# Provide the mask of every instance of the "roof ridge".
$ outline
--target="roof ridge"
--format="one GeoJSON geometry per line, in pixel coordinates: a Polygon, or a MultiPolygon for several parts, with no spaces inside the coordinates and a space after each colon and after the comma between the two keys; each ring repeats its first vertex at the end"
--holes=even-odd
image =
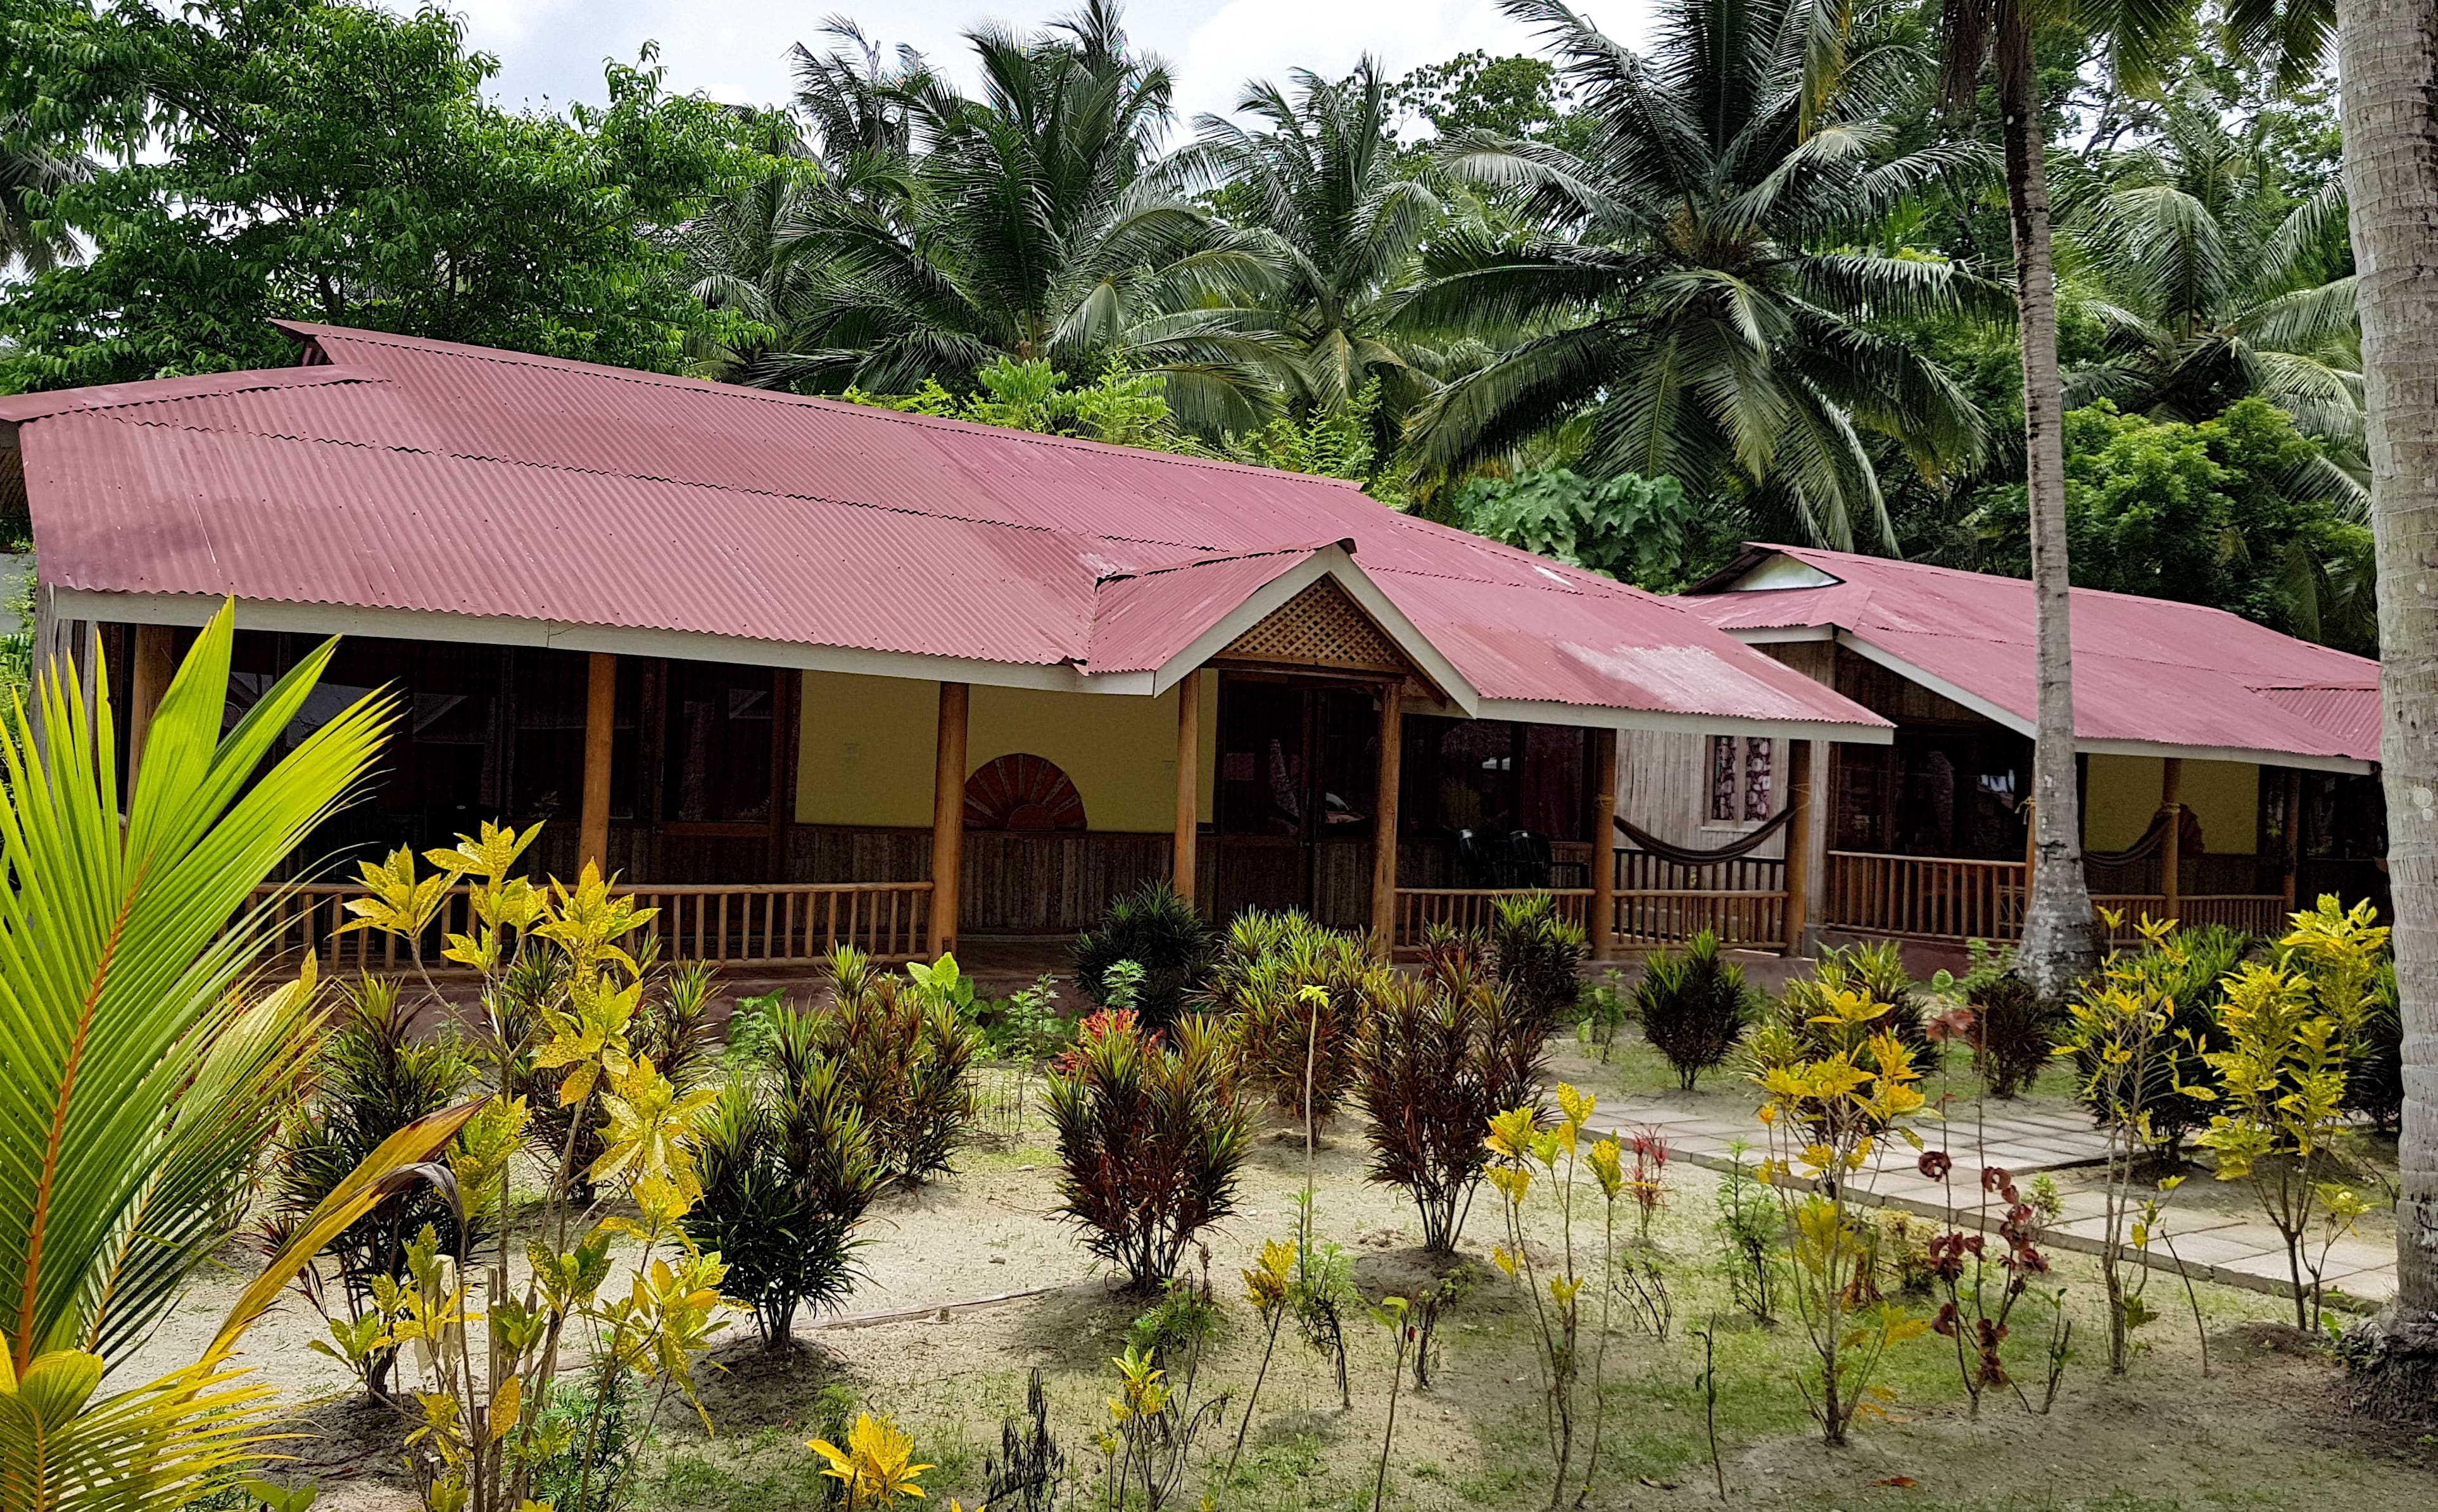
{"type": "Polygon", "coordinates": [[[282,330],[330,334],[377,345],[388,344],[470,360],[547,367],[652,386],[748,398],[792,407],[830,410],[1053,447],[1145,458],[1209,470],[1307,480],[1352,491],[1369,500],[1359,483],[1326,475],[1036,431],[896,410],[887,406],[859,404],[827,396],[802,395],[709,379],[493,347],[302,322],[274,321],[282,330]]]}
{"type": "Polygon", "coordinates": [[[1352,557],[1356,552],[1356,541],[1351,536],[1307,543],[1286,544],[1199,555],[1190,560],[1128,571],[1101,574],[1095,578],[1095,589],[1114,583],[1136,580],[1203,567],[1273,556],[1310,555],[1333,546],[1340,547],[1352,557]]]}
{"type": "Polygon", "coordinates": [[[238,369],[0,396],[0,423],[26,423],[67,413],[106,413],[112,411],[264,390],[350,383],[389,384],[392,380],[369,368],[327,362],[269,369],[238,369]]]}

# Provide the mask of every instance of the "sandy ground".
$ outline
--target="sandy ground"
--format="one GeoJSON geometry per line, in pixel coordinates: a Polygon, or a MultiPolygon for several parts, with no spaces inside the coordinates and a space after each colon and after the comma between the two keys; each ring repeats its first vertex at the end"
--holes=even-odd
{"type": "MultiPolygon", "coordinates": [[[[2153,1327],[2129,1379],[2105,1377],[2094,1275],[2076,1259],[2059,1264],[2076,1345],[2060,1400],[2046,1416],[1998,1399],[1969,1420],[1943,1340],[1919,1340],[1890,1362],[1895,1407],[1842,1451],[1818,1447],[1789,1378],[1801,1335],[1736,1317],[1710,1256],[1711,1176],[1681,1168],[1656,1236],[1668,1261],[1675,1315],[1666,1343],[1622,1325],[1610,1345],[1603,1473],[1592,1506],[1719,1505],[1705,1430],[1702,1346],[1687,1328],[1715,1327],[1722,1466],[1732,1505],[1801,1509],[1907,1507],[2167,1509],[2342,1505],[2352,1512],[2438,1506],[2438,1441],[2366,1425],[2343,1413],[2341,1375],[2274,1325],[2283,1304],[2248,1293],[2203,1289],[2214,1366],[2204,1379],[2189,1316],[2178,1310],[2153,1327]]],[[[688,1414],[662,1422],[644,1483],[646,1505],[751,1512],[822,1505],[815,1458],[802,1448],[830,1398],[892,1415],[917,1435],[934,1494],[977,1498],[1003,1415],[1020,1403],[1026,1371],[1042,1368],[1071,1474],[1095,1486],[1114,1355],[1141,1302],[1119,1295],[1054,1214],[1054,1166],[1037,1121],[968,1150],[952,1177],[875,1207],[863,1261],[868,1276],[841,1319],[800,1320],[791,1349],[766,1354],[740,1318],[713,1354],[704,1398],[719,1434],[708,1440],[688,1414]],[[874,1325],[857,1320],[907,1310],[917,1316],[874,1325]]],[[[1461,1245],[1478,1283],[1444,1327],[1434,1390],[1401,1393],[1385,1505],[1418,1508],[1523,1507],[1546,1503],[1547,1479],[1527,1311],[1485,1257],[1499,1222],[1485,1191],[1461,1245]]],[[[1280,1339],[1228,1508],[1368,1507],[1389,1401],[1390,1334],[1358,1316],[1352,1324],[1354,1409],[1342,1413],[1330,1368],[1291,1335],[1280,1339]]],[[[253,1334],[247,1354],[297,1411],[292,1477],[325,1486],[324,1509],[387,1512],[413,1504],[393,1485],[398,1425],[353,1398],[342,1369],[306,1347],[321,1327],[309,1306],[292,1297],[253,1334]]],[[[1264,1343],[1236,1276],[1265,1238],[1291,1236],[1305,1164],[1300,1129],[1268,1127],[1246,1170],[1238,1215],[1207,1237],[1226,1322],[1196,1384],[1244,1396],[1264,1343]]],[[[1429,1275],[1413,1210],[1402,1191],[1365,1181],[1359,1126],[1350,1118],[1330,1132],[1316,1159],[1319,1232],[1349,1249],[1366,1295],[1409,1292],[1429,1275]]],[[[234,1275],[205,1280],[124,1378],[188,1359],[239,1285],[234,1275]]],[[[1232,1408],[1196,1454],[1224,1461],[1238,1420],[1232,1408]]],[[[1597,1090],[1601,1071],[1567,1065],[1597,1090]]]]}

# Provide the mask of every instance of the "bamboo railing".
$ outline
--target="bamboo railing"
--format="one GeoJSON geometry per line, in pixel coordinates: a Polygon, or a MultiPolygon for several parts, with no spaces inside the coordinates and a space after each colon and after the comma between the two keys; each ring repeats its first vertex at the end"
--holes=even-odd
{"type": "MultiPolygon", "coordinates": [[[[627,944],[631,950],[645,937],[658,937],[663,960],[712,960],[733,965],[804,965],[818,961],[838,944],[853,945],[883,962],[897,962],[928,956],[929,881],[897,883],[644,885],[624,889],[642,906],[660,911],[627,944]]],[[[344,901],[363,894],[357,885],[319,884],[268,885],[256,890],[256,901],[271,909],[268,934],[274,955],[315,950],[327,971],[393,973],[412,969],[415,953],[395,935],[372,931],[339,932],[349,919],[344,901]]],[[[468,929],[467,888],[451,888],[422,949],[426,967],[443,969],[441,935],[468,929]]]]}
{"type": "MultiPolygon", "coordinates": [[[[1829,851],[1823,921],[1828,928],[1928,940],[2012,941],[2022,935],[2023,902],[2023,863],[1829,851]]],[[[2135,927],[2143,917],[2173,917],[2185,925],[2220,923],[2259,935],[2282,932],[2287,904],[2279,894],[2182,895],[2170,909],[2164,894],[2097,894],[2093,904],[2124,917],[2111,942],[2122,946],[2139,938],[2135,927]]]]}
{"type": "Polygon", "coordinates": [[[1616,943],[1632,948],[1683,944],[1706,929],[1725,945],[1783,951],[1787,940],[1785,863],[1773,857],[1742,857],[1700,863],[1681,863],[1639,850],[1616,851],[1616,943]]]}

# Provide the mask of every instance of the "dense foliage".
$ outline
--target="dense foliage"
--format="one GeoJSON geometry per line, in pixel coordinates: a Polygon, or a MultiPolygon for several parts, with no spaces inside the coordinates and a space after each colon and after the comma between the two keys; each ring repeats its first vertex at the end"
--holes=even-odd
{"type": "MultiPolygon", "coordinates": [[[[328,321],[859,397],[939,414],[1352,478],[1385,501],[1656,589],[1677,589],[1720,566],[1742,538],[1800,538],[2020,575],[2027,571],[2009,249],[1992,93],[1940,100],[1941,18],[1917,0],[1781,0],[1729,10],[1670,0],[1637,48],[1553,0],[1507,0],[1547,42],[1540,55],[1462,54],[1392,78],[1369,59],[1345,75],[1246,80],[1231,114],[1178,120],[1170,67],[1133,44],[1108,0],[1041,28],[979,27],[957,69],[835,20],[794,47],[795,95],[758,111],[667,93],[650,58],[608,65],[598,103],[511,113],[484,97],[495,66],[438,10],[399,15],[352,0],[27,0],[0,20],[0,254],[24,280],[0,306],[0,391],[282,362],[291,349],[266,318],[328,321]]],[[[2323,80],[2283,93],[2266,62],[2159,53],[2146,11],[2139,67],[2102,16],[2051,19],[2036,37],[2057,253],[2076,581],[2203,602],[2352,650],[2375,644],[2358,349],[2332,92],[2323,80]]]]}

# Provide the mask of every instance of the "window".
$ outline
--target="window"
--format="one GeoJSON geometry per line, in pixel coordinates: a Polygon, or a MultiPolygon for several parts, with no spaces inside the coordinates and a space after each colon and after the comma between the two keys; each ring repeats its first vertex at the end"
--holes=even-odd
{"type": "Polygon", "coordinates": [[[1708,764],[1709,782],[1708,820],[1713,823],[1759,822],[1773,814],[1773,742],[1766,737],[1710,736],[1708,764]]]}
{"type": "Polygon", "coordinates": [[[1524,829],[1550,840],[1576,842],[1589,837],[1590,790],[1589,731],[1577,728],[1487,720],[1462,720],[1411,714],[1404,722],[1402,827],[1409,833],[1473,831],[1494,835],[1524,829]]]}
{"type": "Polygon", "coordinates": [[[671,660],[668,664],[664,699],[662,819],[681,823],[768,824],[772,813],[777,679],[772,669],[671,660]]]}

